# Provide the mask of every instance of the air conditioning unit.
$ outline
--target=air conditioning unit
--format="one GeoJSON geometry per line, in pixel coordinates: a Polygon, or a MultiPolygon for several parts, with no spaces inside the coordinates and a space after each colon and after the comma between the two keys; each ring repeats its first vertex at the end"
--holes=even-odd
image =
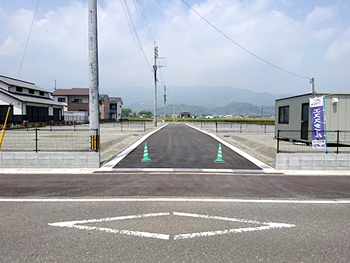
{"type": "Polygon", "coordinates": [[[338,103],[338,98],[332,98],[332,103],[333,105],[338,103]]]}

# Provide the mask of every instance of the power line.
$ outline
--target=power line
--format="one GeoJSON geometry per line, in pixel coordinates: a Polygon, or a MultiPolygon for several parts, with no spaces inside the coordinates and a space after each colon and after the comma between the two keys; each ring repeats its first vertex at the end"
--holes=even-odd
{"type": "Polygon", "coordinates": [[[18,73],[17,78],[18,80],[20,75],[20,74],[24,59],[28,45],[32,30],[35,20],[35,19],[37,12],[40,1],[41,0],[38,0],[37,3],[33,18],[30,29],[27,39],[24,51],[22,57],[18,73]]]}
{"type": "Polygon", "coordinates": [[[152,75],[151,65],[150,64],[144,51],[139,37],[136,29],[135,24],[132,17],[128,4],[126,0],[121,0],[121,1],[125,15],[126,17],[131,31],[136,45],[137,45],[139,51],[142,59],[144,63],[147,68],[149,73],[152,75]]]}
{"type": "Polygon", "coordinates": [[[222,35],[230,41],[248,53],[258,59],[271,66],[284,72],[292,75],[297,77],[311,80],[311,78],[309,77],[302,76],[286,70],[280,67],[275,65],[260,57],[253,53],[236,42],[231,38],[214,25],[206,19],[199,13],[194,9],[187,3],[183,0],[182,1],[183,3],[195,13],[208,24],[212,27],[222,35]]]}
{"type": "Polygon", "coordinates": [[[134,4],[135,6],[139,17],[143,28],[145,32],[145,34],[151,47],[153,48],[152,44],[153,44],[154,39],[148,26],[146,15],[144,11],[144,9],[142,3],[141,4],[140,0],[134,0],[134,4]]]}

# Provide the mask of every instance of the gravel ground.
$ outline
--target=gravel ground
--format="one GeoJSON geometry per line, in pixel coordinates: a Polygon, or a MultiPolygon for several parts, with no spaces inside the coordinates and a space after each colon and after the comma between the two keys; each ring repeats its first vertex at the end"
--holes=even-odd
{"type": "Polygon", "coordinates": [[[275,163],[275,156],[277,149],[277,143],[275,138],[274,140],[274,133],[264,133],[260,134],[254,133],[224,133],[226,134],[218,133],[217,136],[225,140],[234,146],[253,156],[258,159],[267,164],[274,167],[275,163]],[[224,135],[230,135],[230,137],[224,137],[224,135]]]}
{"type": "MultiPolygon", "coordinates": [[[[256,126],[251,126],[248,131],[247,129],[240,133],[236,131],[232,132],[229,130],[222,132],[215,133],[215,130],[209,129],[205,129],[206,131],[216,135],[229,143],[271,166],[274,167],[276,148],[276,141],[274,138],[274,133],[269,130],[265,133],[258,129],[256,129],[256,126]]],[[[105,162],[117,155],[136,141],[146,134],[154,130],[156,128],[149,125],[145,130],[145,131],[139,127],[123,127],[122,132],[120,126],[113,126],[109,124],[101,124],[101,163],[105,162]]]]}

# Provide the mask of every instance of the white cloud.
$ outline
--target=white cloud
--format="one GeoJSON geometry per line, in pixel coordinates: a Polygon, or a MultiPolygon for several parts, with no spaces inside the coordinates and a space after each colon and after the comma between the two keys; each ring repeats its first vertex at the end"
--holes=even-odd
{"type": "Polygon", "coordinates": [[[350,57],[350,26],[335,42],[330,45],[325,55],[325,59],[327,60],[334,61],[342,61],[346,60],[349,61],[350,57]]]}
{"type": "MultiPolygon", "coordinates": [[[[299,75],[314,77],[326,75],[326,72],[331,72],[324,61],[332,61],[332,65],[345,65],[349,60],[350,35],[349,22],[346,29],[341,28],[342,23],[337,23],[338,15],[336,5],[312,7],[304,18],[297,20],[283,10],[277,8],[279,2],[274,0],[241,1],[221,0],[208,0],[199,2],[192,6],[209,21],[235,42],[267,61],[299,75]],[[342,36],[338,32],[345,32],[342,36]]],[[[167,68],[162,70],[166,82],[170,85],[194,85],[198,84],[235,86],[255,90],[281,93],[281,82],[288,89],[297,93],[309,88],[308,81],[287,74],[257,59],[233,43],[209,25],[180,1],[172,0],[157,2],[152,5],[152,1],[144,2],[144,7],[149,7],[148,24],[159,47],[159,55],[167,58],[167,68]]],[[[33,82],[44,88],[51,89],[56,78],[60,88],[83,87],[88,85],[87,2],[71,1],[69,5],[49,9],[35,21],[20,77],[33,82]]],[[[120,1],[106,0],[101,5],[98,12],[99,18],[99,41],[100,87],[102,93],[113,93],[116,87],[127,86],[153,86],[153,78],[149,68],[153,65],[153,43],[149,43],[142,28],[132,1],[128,1],[143,49],[148,58],[149,64],[147,69],[140,56],[140,47],[135,44],[120,1]]],[[[0,59],[11,62],[0,65],[0,74],[16,77],[34,13],[33,10],[21,9],[10,15],[1,18],[5,25],[0,31],[0,59]]],[[[345,89],[346,85],[338,80],[340,89],[345,89]]],[[[327,74],[331,83],[333,76],[327,74]]],[[[338,73],[334,77],[339,79],[338,73]]]]}
{"type": "Polygon", "coordinates": [[[334,16],[336,12],[336,8],[335,6],[325,7],[316,6],[314,10],[306,16],[305,20],[306,24],[310,24],[312,25],[317,24],[326,20],[332,19],[334,16]]]}

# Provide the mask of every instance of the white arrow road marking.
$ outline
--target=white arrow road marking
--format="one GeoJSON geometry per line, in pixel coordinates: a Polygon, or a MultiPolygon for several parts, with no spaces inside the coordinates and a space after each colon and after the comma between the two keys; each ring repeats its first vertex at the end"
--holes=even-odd
{"type": "Polygon", "coordinates": [[[173,216],[188,217],[206,219],[236,222],[251,224],[257,224],[263,226],[231,229],[222,230],[214,231],[207,231],[194,233],[182,234],[174,235],[174,240],[186,239],[190,238],[201,237],[205,237],[228,234],[248,232],[264,230],[269,230],[279,228],[288,228],[295,227],[295,225],[291,224],[267,222],[262,222],[251,220],[214,216],[196,214],[177,212],[171,213],[151,213],[139,215],[122,216],[118,217],[95,219],[84,220],[76,221],[71,221],[51,223],[47,224],[50,226],[74,228],[91,231],[97,230],[98,231],[103,231],[109,233],[128,235],[141,237],[156,238],[156,239],[169,240],[171,235],[147,232],[127,230],[122,230],[83,225],[83,224],[92,223],[108,222],[112,221],[138,219],[154,217],[175,215],[173,216]]]}

